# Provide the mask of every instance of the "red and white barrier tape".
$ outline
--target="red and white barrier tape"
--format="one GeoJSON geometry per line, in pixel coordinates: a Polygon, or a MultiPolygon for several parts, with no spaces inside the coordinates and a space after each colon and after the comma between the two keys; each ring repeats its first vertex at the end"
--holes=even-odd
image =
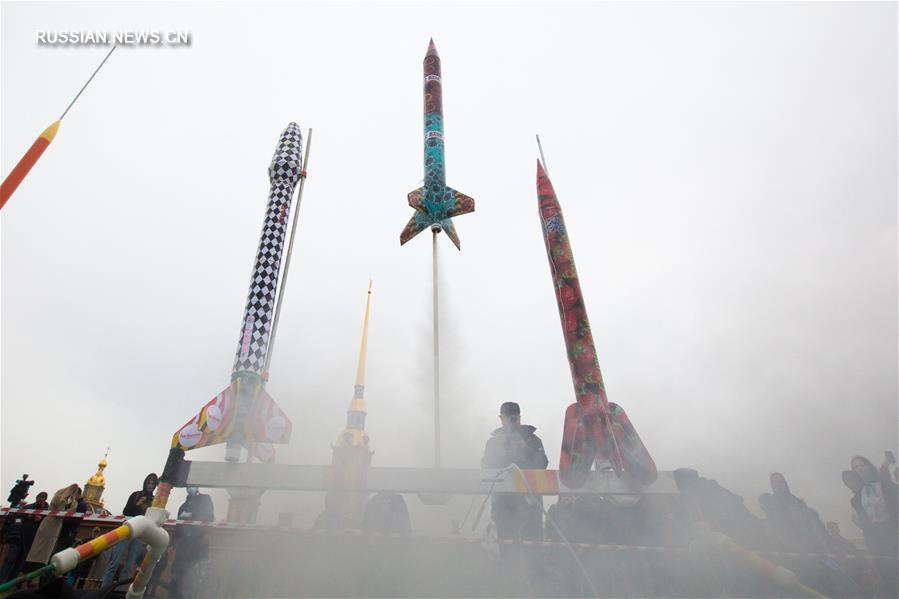
{"type": "MultiPolygon", "coordinates": [[[[610,551],[626,551],[650,553],[688,553],[687,547],[666,546],[649,546],[610,544],[571,543],[572,548],[581,549],[599,550],[610,551]]],[[[860,559],[897,560],[896,556],[877,555],[866,552],[841,555],[833,554],[784,552],[768,551],[756,551],[760,555],[786,557],[824,558],[847,559],[860,559]]],[[[517,545],[537,547],[565,547],[565,543],[553,541],[527,540],[508,540],[504,539],[491,542],[504,545],[517,545]]],[[[491,541],[484,538],[456,537],[425,537],[417,536],[411,538],[439,541],[452,541],[465,543],[480,544],[491,541]]],[[[404,538],[396,534],[386,535],[355,530],[330,532],[313,531],[317,534],[324,534],[348,536],[375,536],[395,538],[404,538]]]]}
{"type": "MultiPolygon", "coordinates": [[[[345,536],[424,540],[476,544],[483,544],[490,541],[484,538],[460,537],[440,537],[417,535],[413,537],[396,534],[386,534],[356,530],[329,531],[315,530],[310,531],[287,526],[233,523],[221,521],[217,522],[204,522],[170,519],[165,521],[164,526],[196,526],[217,529],[244,529],[289,532],[293,534],[324,536],[345,536]]],[[[54,516],[66,518],[79,518],[86,522],[124,522],[128,517],[120,515],[101,515],[69,511],[58,511],[0,507],[0,516],[15,513],[39,516],[54,516]]],[[[606,544],[571,543],[572,547],[579,549],[614,551],[628,551],[650,553],[687,553],[687,549],[683,547],[606,544]]],[[[898,560],[896,556],[877,555],[864,552],[849,555],[765,551],[758,551],[759,555],[769,556],[813,558],[898,560]]],[[[526,540],[499,540],[493,542],[504,545],[517,545],[537,547],[565,547],[564,543],[552,541],[526,540]]]]}
{"type": "MultiPolygon", "coordinates": [[[[70,519],[80,519],[86,522],[109,523],[124,523],[129,517],[121,515],[103,515],[90,513],[70,511],[42,510],[33,509],[0,507],[0,517],[10,514],[19,514],[35,516],[51,516],[70,519]]],[[[225,522],[204,522],[184,520],[169,519],[164,522],[164,526],[179,526],[184,525],[228,529],[271,529],[279,527],[225,522]]]]}
{"type": "Polygon", "coordinates": [[[110,515],[102,515],[89,513],[70,511],[44,510],[20,508],[14,508],[0,507],[0,515],[4,515],[13,513],[20,514],[38,516],[53,516],[67,518],[75,518],[108,522],[109,521],[124,521],[128,517],[120,515],[116,516],[110,515]]]}

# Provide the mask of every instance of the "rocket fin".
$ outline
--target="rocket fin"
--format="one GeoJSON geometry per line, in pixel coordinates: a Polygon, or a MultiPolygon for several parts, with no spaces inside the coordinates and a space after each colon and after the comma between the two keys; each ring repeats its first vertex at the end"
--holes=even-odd
{"type": "Polygon", "coordinates": [[[448,218],[441,221],[441,225],[442,229],[454,244],[457,248],[457,250],[461,250],[461,246],[459,238],[453,223],[451,219],[448,218]]]}
{"type": "Polygon", "coordinates": [[[429,224],[423,220],[419,221],[418,214],[414,214],[411,218],[402,232],[400,236],[400,244],[403,245],[423,230],[429,227],[429,224]]]}
{"type": "Polygon", "coordinates": [[[452,217],[458,216],[472,212],[475,210],[475,203],[474,199],[454,189],[447,187],[448,190],[454,194],[454,206],[452,211],[449,216],[452,217]]]}
{"type": "Polygon", "coordinates": [[[248,452],[249,456],[263,463],[274,463],[276,453],[274,447],[269,443],[250,443],[249,445],[248,452]]]}
{"type": "Polygon", "coordinates": [[[267,444],[278,443],[288,443],[292,430],[292,423],[286,415],[268,394],[260,384],[256,389],[245,423],[244,437],[246,442],[262,446],[267,444]]]}
{"type": "Polygon", "coordinates": [[[205,405],[200,412],[179,429],[173,436],[171,447],[186,450],[212,445],[225,442],[233,429],[240,383],[235,381],[205,405]]]}
{"type": "Polygon", "coordinates": [[[424,213],[425,211],[422,205],[423,195],[423,188],[419,188],[412,191],[407,194],[408,204],[418,212],[424,213]]]}
{"type": "Polygon", "coordinates": [[[624,470],[640,483],[646,485],[650,484],[657,479],[657,471],[654,461],[624,411],[619,405],[609,402],[609,413],[611,424],[611,432],[615,438],[622,458],[624,470]]]}

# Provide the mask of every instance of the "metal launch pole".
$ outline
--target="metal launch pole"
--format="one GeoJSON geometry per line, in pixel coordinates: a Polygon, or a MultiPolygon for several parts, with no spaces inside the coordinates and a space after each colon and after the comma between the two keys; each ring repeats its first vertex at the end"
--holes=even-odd
{"type": "Polygon", "coordinates": [[[305,153],[301,167],[300,183],[296,202],[296,206],[293,212],[293,219],[289,241],[287,248],[283,274],[281,278],[280,287],[277,297],[276,306],[272,324],[272,328],[267,347],[265,365],[263,371],[265,377],[267,377],[274,346],[274,342],[278,324],[286,282],[289,270],[290,262],[294,240],[304,188],[306,180],[306,171],[311,145],[312,131],[311,127],[308,132],[306,143],[305,153]]]}
{"type": "Polygon", "coordinates": [[[84,85],[66,108],[58,120],[62,120],[80,96],[96,75],[117,47],[114,45],[84,85]]]}
{"type": "Polygon", "coordinates": [[[434,355],[434,456],[435,468],[441,468],[440,453],[441,444],[440,429],[440,413],[439,404],[440,400],[439,385],[439,340],[438,307],[438,271],[437,248],[437,237],[440,230],[439,226],[432,227],[433,271],[433,327],[434,355]]]}
{"type": "Polygon", "coordinates": [[[540,154],[541,160],[545,173],[549,176],[548,168],[546,162],[543,151],[541,142],[538,133],[536,137],[538,148],[540,154]]]}

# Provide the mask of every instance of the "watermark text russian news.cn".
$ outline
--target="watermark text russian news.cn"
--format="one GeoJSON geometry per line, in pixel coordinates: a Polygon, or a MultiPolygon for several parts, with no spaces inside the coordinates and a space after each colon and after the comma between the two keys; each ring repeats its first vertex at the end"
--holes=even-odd
{"type": "Polygon", "coordinates": [[[148,46],[155,45],[190,46],[192,42],[191,33],[183,30],[132,30],[110,31],[78,30],[37,30],[35,38],[38,45],[57,45],[61,46],[88,45],[106,46],[110,45],[123,46],[148,46]]]}

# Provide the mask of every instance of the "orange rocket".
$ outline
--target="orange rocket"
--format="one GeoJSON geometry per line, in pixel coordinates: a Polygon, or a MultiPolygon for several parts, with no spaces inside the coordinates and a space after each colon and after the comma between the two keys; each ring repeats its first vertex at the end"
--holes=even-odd
{"type": "Polygon", "coordinates": [[[10,173],[3,181],[0,187],[0,209],[1,209],[53,140],[59,128],[61,120],[56,120],[41,133],[10,173]]]}
{"type": "Polygon", "coordinates": [[[55,137],[62,120],[108,59],[116,47],[114,46],[109,52],[59,118],[43,131],[0,185],[0,210],[3,207],[36,163],[55,137]]]}

